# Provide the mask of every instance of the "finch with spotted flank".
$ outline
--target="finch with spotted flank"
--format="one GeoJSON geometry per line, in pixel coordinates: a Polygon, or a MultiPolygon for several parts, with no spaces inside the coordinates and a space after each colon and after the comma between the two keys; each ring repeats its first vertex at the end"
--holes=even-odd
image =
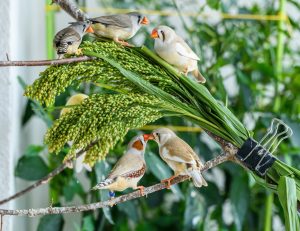
{"type": "Polygon", "coordinates": [[[147,143],[145,140],[143,135],[140,135],[133,138],[129,144],[126,152],[118,161],[106,179],[98,184],[91,189],[93,190],[102,189],[106,189],[110,190],[110,195],[114,195],[113,192],[116,191],[122,191],[128,188],[139,189],[141,194],[144,195],[144,186],[137,186],[137,184],[142,177],[145,173],[146,169],[146,165],[144,157],[145,148],[147,143]]]}

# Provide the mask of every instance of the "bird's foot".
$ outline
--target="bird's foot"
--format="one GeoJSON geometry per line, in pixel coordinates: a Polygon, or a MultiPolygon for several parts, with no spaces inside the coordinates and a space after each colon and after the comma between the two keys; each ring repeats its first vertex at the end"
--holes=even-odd
{"type": "Polygon", "coordinates": [[[161,183],[167,183],[167,184],[166,188],[169,189],[170,189],[171,185],[171,180],[172,180],[177,176],[172,176],[172,177],[162,180],[161,183]]]}
{"type": "Polygon", "coordinates": [[[146,195],[147,196],[144,191],[145,187],[143,186],[138,186],[135,188],[139,190],[141,195],[144,196],[146,195]]]}
{"type": "Polygon", "coordinates": [[[134,47],[134,45],[130,44],[127,42],[123,40],[115,39],[114,40],[114,41],[124,46],[130,47],[134,47]]]}
{"type": "Polygon", "coordinates": [[[58,58],[56,59],[64,59],[64,54],[58,54],[58,58]]]}
{"type": "Polygon", "coordinates": [[[183,71],[181,72],[178,73],[185,76],[187,76],[188,72],[183,71]]]}
{"type": "Polygon", "coordinates": [[[109,191],[110,200],[109,205],[111,207],[112,207],[116,204],[113,202],[113,200],[115,197],[115,192],[111,191],[109,191]]]}
{"type": "Polygon", "coordinates": [[[112,207],[117,204],[114,202],[113,201],[114,197],[112,197],[109,202],[109,206],[112,207]]]}
{"type": "Polygon", "coordinates": [[[78,48],[76,52],[75,51],[75,55],[80,56],[82,56],[83,55],[82,48],[78,48]]]}

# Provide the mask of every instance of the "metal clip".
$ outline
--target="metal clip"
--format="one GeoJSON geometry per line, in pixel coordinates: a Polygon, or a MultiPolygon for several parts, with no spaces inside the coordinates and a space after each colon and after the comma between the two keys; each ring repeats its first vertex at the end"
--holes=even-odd
{"type": "Polygon", "coordinates": [[[286,124],[282,121],[276,118],[274,118],[271,123],[271,124],[263,138],[258,142],[251,139],[246,141],[238,153],[238,156],[241,161],[245,163],[245,165],[256,172],[262,176],[266,173],[267,169],[272,165],[275,159],[272,155],[279,145],[283,140],[292,136],[293,132],[291,128],[286,124]],[[248,154],[244,155],[247,150],[248,154]],[[255,157],[252,156],[255,155],[255,157]]]}

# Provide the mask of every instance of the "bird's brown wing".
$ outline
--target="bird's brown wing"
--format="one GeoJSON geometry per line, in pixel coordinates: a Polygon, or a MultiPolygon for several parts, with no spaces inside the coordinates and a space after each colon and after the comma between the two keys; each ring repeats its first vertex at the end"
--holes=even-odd
{"type": "Polygon", "coordinates": [[[76,42],[81,40],[81,35],[73,29],[68,27],[58,32],[55,37],[53,41],[55,47],[57,47],[67,45],[72,45],[72,43],[76,42]]]}
{"type": "Polygon", "coordinates": [[[127,14],[118,14],[120,15],[115,15],[103,16],[95,18],[90,19],[90,20],[93,24],[96,23],[100,23],[106,26],[111,26],[121,28],[131,28],[132,26],[132,24],[130,18],[127,14]]]}
{"type": "Polygon", "coordinates": [[[119,159],[110,173],[108,177],[109,178],[114,178],[119,176],[123,176],[125,177],[129,175],[142,169],[144,165],[144,161],[142,157],[135,154],[126,153],[119,159]]]}
{"type": "Polygon", "coordinates": [[[178,137],[170,138],[168,142],[167,140],[166,147],[167,147],[169,151],[167,156],[164,155],[165,158],[178,162],[188,163],[192,164],[197,163],[195,164],[199,167],[203,166],[198,156],[190,146],[183,140],[178,137]]]}

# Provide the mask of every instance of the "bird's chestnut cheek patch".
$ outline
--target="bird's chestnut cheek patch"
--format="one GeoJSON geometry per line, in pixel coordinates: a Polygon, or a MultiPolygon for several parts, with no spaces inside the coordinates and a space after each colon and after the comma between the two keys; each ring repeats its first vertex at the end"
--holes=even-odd
{"type": "Polygon", "coordinates": [[[133,148],[137,149],[138,150],[143,150],[143,143],[139,140],[135,141],[133,144],[133,148]]]}

